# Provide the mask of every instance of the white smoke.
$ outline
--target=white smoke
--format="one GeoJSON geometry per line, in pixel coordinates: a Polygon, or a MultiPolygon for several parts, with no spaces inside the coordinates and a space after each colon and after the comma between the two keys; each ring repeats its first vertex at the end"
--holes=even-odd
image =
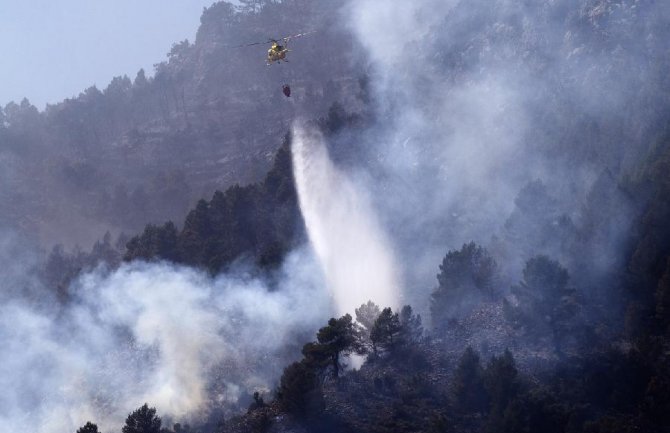
{"type": "Polygon", "coordinates": [[[293,131],[293,160],[296,185],[301,209],[310,240],[323,268],[327,283],[335,301],[339,314],[353,313],[354,309],[369,300],[383,306],[397,307],[399,303],[399,271],[390,244],[377,219],[364,189],[335,167],[324,144],[324,138],[318,131],[301,126],[294,126],[293,131]]]}
{"type": "Polygon", "coordinates": [[[156,407],[159,415],[175,420],[202,420],[209,411],[235,410],[238,398],[250,395],[256,389],[272,389],[284,366],[299,355],[295,343],[312,337],[329,311],[329,299],[323,288],[322,275],[310,251],[298,251],[287,257],[277,286],[270,288],[263,280],[240,273],[211,277],[196,270],[165,264],[130,263],[109,274],[101,270],[82,276],[76,284],[73,305],[58,313],[35,309],[33,301],[12,300],[0,306],[0,340],[4,343],[0,356],[0,424],[3,431],[28,431],[38,433],[73,432],[88,421],[96,422],[103,431],[118,431],[128,414],[146,402],[156,407]],[[287,346],[294,349],[288,355],[287,346]]]}
{"type": "MultiPolygon", "coordinates": [[[[375,124],[361,134],[360,157],[379,180],[367,184],[373,204],[385,217],[386,229],[402,256],[403,274],[409,302],[425,313],[426,294],[434,287],[437,266],[446,252],[472,240],[489,248],[493,238],[511,252],[501,260],[506,272],[516,279],[527,250],[533,254],[546,253],[566,263],[571,252],[542,244],[533,238],[507,240],[504,224],[514,209],[514,199],[525,184],[539,178],[556,198],[560,211],[577,221],[593,184],[606,167],[615,170],[625,152],[635,153],[636,146],[619,137],[608,139],[606,134],[574,133],[579,115],[568,114],[584,112],[586,118],[598,112],[598,128],[615,131],[620,127],[621,103],[613,104],[607,101],[627,99],[629,83],[639,79],[634,68],[612,67],[612,61],[593,55],[580,63],[569,53],[585,51],[589,44],[597,45],[597,32],[565,12],[579,7],[571,2],[522,3],[505,0],[469,2],[458,0],[423,0],[419,2],[386,2],[382,0],[349,0],[343,14],[343,23],[356,37],[368,65],[375,124]],[[627,142],[620,151],[618,142],[627,142]]],[[[603,246],[598,254],[619,255],[628,225],[617,224],[616,246],[603,246]]],[[[631,38],[620,25],[612,25],[609,32],[625,41],[631,38]]],[[[635,52],[621,54],[628,57],[627,65],[638,65],[635,52]]],[[[635,126],[625,133],[635,136],[635,126]]],[[[583,2],[585,11],[591,3],[583,2]]]]}

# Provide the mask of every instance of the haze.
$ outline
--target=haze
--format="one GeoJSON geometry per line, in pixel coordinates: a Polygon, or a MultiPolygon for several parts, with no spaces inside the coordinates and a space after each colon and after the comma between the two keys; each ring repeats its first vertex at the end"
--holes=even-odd
{"type": "Polygon", "coordinates": [[[194,40],[202,9],[211,5],[215,0],[117,0],[113,2],[104,2],[97,0],[38,0],[22,1],[0,0],[0,51],[2,55],[2,66],[0,70],[0,105],[27,98],[41,110],[48,103],[55,103],[78,94],[86,88],[94,85],[103,89],[114,76],[127,74],[132,78],[141,67],[151,73],[154,64],[163,61],[171,43],[186,39],[194,40]]]}

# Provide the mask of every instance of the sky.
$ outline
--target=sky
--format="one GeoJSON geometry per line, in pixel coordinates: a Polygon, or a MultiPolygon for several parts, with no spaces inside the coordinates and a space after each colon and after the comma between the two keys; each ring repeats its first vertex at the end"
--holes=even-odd
{"type": "Polygon", "coordinates": [[[11,101],[19,101],[26,97],[41,110],[48,103],[55,103],[78,94],[93,84],[103,90],[114,76],[126,74],[132,79],[141,67],[150,73],[154,64],[164,60],[173,43],[186,39],[194,40],[203,8],[211,5],[216,0],[0,0],[0,50],[2,57],[0,64],[0,107],[11,101]]]}

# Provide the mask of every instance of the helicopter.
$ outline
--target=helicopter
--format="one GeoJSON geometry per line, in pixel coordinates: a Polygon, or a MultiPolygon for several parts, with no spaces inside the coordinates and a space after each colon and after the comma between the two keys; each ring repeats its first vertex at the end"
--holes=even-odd
{"type": "MultiPolygon", "coordinates": [[[[271,38],[265,42],[258,42],[234,46],[234,48],[246,47],[270,43],[271,45],[267,52],[266,64],[269,66],[275,63],[281,63],[281,61],[288,62],[286,58],[289,51],[288,46],[290,40],[314,33],[316,31],[312,31],[289,36],[278,39],[271,38]]],[[[282,86],[282,93],[288,98],[291,96],[291,88],[287,83],[282,86]]]]}
{"type": "Polygon", "coordinates": [[[272,40],[272,46],[268,50],[266,62],[268,66],[275,62],[279,63],[283,60],[287,63],[286,56],[289,51],[288,46],[289,38],[284,38],[284,45],[280,45],[279,41],[272,40]]]}
{"type": "Polygon", "coordinates": [[[271,47],[268,49],[266,63],[269,66],[275,63],[281,63],[281,61],[288,62],[286,58],[289,51],[288,46],[290,40],[294,39],[314,33],[316,31],[312,31],[284,37],[277,39],[271,38],[265,42],[258,42],[236,46],[235,48],[252,46],[271,43],[271,47]]]}

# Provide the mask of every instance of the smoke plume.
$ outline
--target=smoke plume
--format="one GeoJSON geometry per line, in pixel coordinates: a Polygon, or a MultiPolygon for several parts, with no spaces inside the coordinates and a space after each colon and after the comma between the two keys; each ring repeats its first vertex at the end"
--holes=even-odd
{"type": "Polygon", "coordinates": [[[511,280],[518,279],[523,262],[535,254],[546,254],[568,264],[575,256],[608,257],[608,268],[596,267],[600,277],[620,264],[632,212],[621,194],[611,193],[652,140],[646,135],[658,117],[648,107],[659,105],[662,96],[645,90],[657,71],[659,54],[666,49],[655,39],[668,31],[662,27],[670,9],[653,2],[605,1],[522,3],[505,1],[426,1],[388,4],[380,0],[350,1],[344,12],[344,24],[357,38],[363,59],[367,60],[374,105],[375,124],[359,137],[358,153],[372,175],[366,184],[374,206],[384,217],[385,228],[402,255],[404,286],[413,292],[408,300],[420,305],[434,285],[437,265],[446,252],[472,240],[503,252],[496,257],[511,280]],[[524,223],[505,225],[517,209],[519,195],[526,185],[539,180],[549,199],[523,208],[524,223]],[[607,226],[608,242],[585,241],[585,231],[593,214],[603,214],[599,227],[607,226]],[[508,227],[519,227],[522,231],[512,233],[508,227]],[[545,203],[552,203],[551,209],[539,208],[545,203]],[[617,220],[606,215],[626,215],[617,220]]]}
{"type": "MultiPolygon", "coordinates": [[[[327,294],[322,289],[322,275],[310,251],[293,252],[271,284],[242,270],[213,278],[198,271],[165,263],[131,263],[110,273],[102,269],[82,276],[73,286],[74,301],[63,310],[36,307],[33,301],[16,296],[0,306],[0,336],[4,349],[0,355],[0,384],[5,390],[0,398],[0,423],[5,431],[30,431],[38,433],[57,433],[75,430],[87,421],[94,421],[105,431],[118,431],[128,414],[146,402],[155,407],[166,421],[202,421],[216,411],[235,412],[254,391],[270,392],[285,365],[299,355],[298,344],[312,338],[330,308],[327,294]]],[[[25,284],[26,280],[10,279],[12,269],[3,280],[7,286],[25,284]]]]}

